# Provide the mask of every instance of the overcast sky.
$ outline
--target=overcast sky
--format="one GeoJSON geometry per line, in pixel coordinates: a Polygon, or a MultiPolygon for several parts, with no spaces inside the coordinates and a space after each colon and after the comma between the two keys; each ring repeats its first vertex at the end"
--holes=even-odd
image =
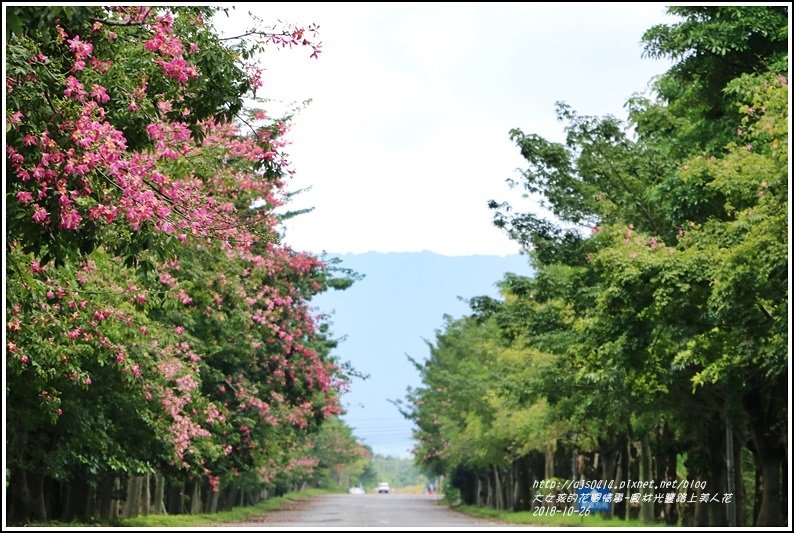
{"type": "MultiPolygon", "coordinates": [[[[517,198],[504,182],[525,164],[507,134],[512,127],[560,140],[563,131],[554,114],[555,101],[565,101],[582,114],[611,114],[624,117],[623,102],[634,93],[646,91],[650,79],[666,70],[668,63],[642,58],[641,35],[653,24],[674,20],[664,13],[664,4],[356,4],[262,3],[252,9],[266,21],[279,20],[319,24],[323,49],[318,59],[309,59],[309,49],[268,52],[262,59],[265,84],[260,94],[281,101],[313,100],[295,119],[288,149],[296,174],[290,189],[313,188],[296,197],[290,208],[315,207],[313,212],[290,220],[287,227],[287,242],[296,248],[316,252],[353,253],[427,250],[446,255],[492,254],[501,255],[516,253],[518,247],[493,226],[486,201],[517,198]]],[[[248,6],[238,6],[229,19],[216,23],[222,31],[238,31],[246,26],[248,6]]]]}

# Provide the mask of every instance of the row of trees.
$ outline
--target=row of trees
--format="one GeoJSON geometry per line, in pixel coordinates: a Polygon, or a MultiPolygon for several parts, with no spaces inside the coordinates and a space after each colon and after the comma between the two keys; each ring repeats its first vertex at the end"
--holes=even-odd
{"type": "Polygon", "coordinates": [[[7,8],[6,99],[6,389],[5,393],[7,517],[8,521],[113,518],[121,513],[214,511],[328,477],[343,465],[361,463],[366,452],[335,417],[348,376],[333,355],[327,322],[309,306],[312,296],[331,287],[344,288],[353,280],[332,265],[283,244],[278,209],[287,199],[285,184],[290,172],[283,148],[288,118],[269,118],[262,108],[244,109],[244,99],[262,84],[253,57],[273,47],[308,47],[314,57],[320,51],[311,27],[256,27],[241,37],[221,38],[209,23],[218,10],[205,7],[17,7],[7,8]]]}
{"type": "Polygon", "coordinates": [[[527,250],[536,272],[532,279],[508,274],[500,283],[503,299],[473,298],[471,316],[448,321],[431,346],[430,359],[417,365],[425,384],[409,393],[406,414],[416,422],[417,460],[440,475],[445,472],[465,502],[525,510],[543,492],[534,481],[558,478],[657,481],[696,481],[665,502],[666,490],[623,490],[613,509],[616,514],[690,525],[784,525],[787,512],[788,256],[788,15],[786,7],[711,7],[671,7],[681,22],[653,27],[644,36],[646,55],[673,58],[675,65],[654,82],[655,98],[634,97],[628,101],[629,121],[582,116],[561,103],[556,110],[567,131],[562,144],[514,129],[511,134],[529,165],[515,185],[542,202],[554,218],[513,211],[509,205],[492,202],[496,223],[527,250]],[[642,493],[635,507],[627,501],[633,492],[642,493]]]}

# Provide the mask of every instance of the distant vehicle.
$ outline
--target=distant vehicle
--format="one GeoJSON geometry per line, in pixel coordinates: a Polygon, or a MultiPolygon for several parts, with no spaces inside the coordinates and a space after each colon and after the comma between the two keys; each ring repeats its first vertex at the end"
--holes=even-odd
{"type": "Polygon", "coordinates": [[[364,494],[365,492],[363,488],[359,486],[355,486],[357,487],[352,487],[348,490],[349,494],[364,494]]]}
{"type": "Polygon", "coordinates": [[[380,482],[377,487],[377,491],[379,494],[384,493],[389,493],[390,491],[390,487],[388,482],[380,482]]]}

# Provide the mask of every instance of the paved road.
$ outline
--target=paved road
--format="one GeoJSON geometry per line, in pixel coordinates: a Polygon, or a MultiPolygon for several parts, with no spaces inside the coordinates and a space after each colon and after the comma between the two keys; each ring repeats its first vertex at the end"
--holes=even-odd
{"type": "Polygon", "coordinates": [[[301,502],[293,502],[280,510],[270,512],[257,520],[233,525],[237,527],[300,527],[313,528],[370,527],[478,527],[502,527],[506,524],[490,520],[471,517],[449,509],[435,496],[399,494],[366,494],[362,495],[340,494],[323,496],[301,502]]]}

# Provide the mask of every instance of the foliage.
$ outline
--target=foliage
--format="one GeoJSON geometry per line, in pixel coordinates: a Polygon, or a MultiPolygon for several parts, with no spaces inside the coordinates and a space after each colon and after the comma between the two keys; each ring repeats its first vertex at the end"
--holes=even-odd
{"type": "Polygon", "coordinates": [[[372,468],[374,472],[372,482],[366,486],[370,486],[374,487],[378,482],[388,482],[391,488],[402,488],[412,486],[423,486],[427,483],[427,479],[421,472],[410,458],[404,458],[375,454],[372,458],[372,468]]]}
{"type": "MultiPolygon", "coordinates": [[[[208,21],[219,9],[204,7],[14,7],[8,9],[6,96],[7,331],[7,420],[11,490],[38,476],[67,482],[158,471],[174,476],[201,476],[215,493],[222,487],[287,485],[310,474],[318,459],[309,458],[308,440],[328,418],[340,412],[339,397],[349,378],[330,352],[335,345],[322,318],[309,306],[312,296],[330,287],[345,288],[353,277],[281,242],[277,209],[288,199],[285,189],[290,170],[283,151],[287,120],[268,117],[263,109],[243,109],[243,100],[261,85],[261,72],[254,68],[254,54],[268,46],[309,46],[316,57],[320,46],[309,39],[315,28],[258,29],[227,44],[208,21]]],[[[22,494],[15,510],[23,521],[38,512],[22,494]]]]}
{"type": "Polygon", "coordinates": [[[751,440],[757,464],[766,477],[757,525],[782,525],[780,483],[786,447],[788,212],[788,108],[787,7],[686,6],[669,9],[683,20],[649,29],[644,38],[648,55],[670,57],[677,63],[655,82],[655,99],[636,96],[628,100],[629,120],[580,116],[567,105],[558,103],[557,116],[565,125],[565,142],[553,142],[515,128],[509,133],[529,165],[510,185],[541,199],[554,218],[515,212],[509,204],[491,201],[495,223],[526,249],[537,273],[533,279],[507,275],[502,282],[503,299],[473,298],[473,316],[447,323],[431,348],[431,358],[421,369],[424,387],[410,392],[407,414],[416,420],[420,462],[441,474],[465,466],[480,472],[502,465],[530,450],[559,443],[606,458],[631,441],[647,455],[655,447],[657,464],[686,452],[688,475],[710,479],[710,488],[724,482],[722,448],[726,424],[733,427],[739,439],[751,440]],[[529,415],[530,424],[521,423],[522,410],[542,409],[529,415]],[[694,421],[694,409],[704,414],[694,421]]]}

